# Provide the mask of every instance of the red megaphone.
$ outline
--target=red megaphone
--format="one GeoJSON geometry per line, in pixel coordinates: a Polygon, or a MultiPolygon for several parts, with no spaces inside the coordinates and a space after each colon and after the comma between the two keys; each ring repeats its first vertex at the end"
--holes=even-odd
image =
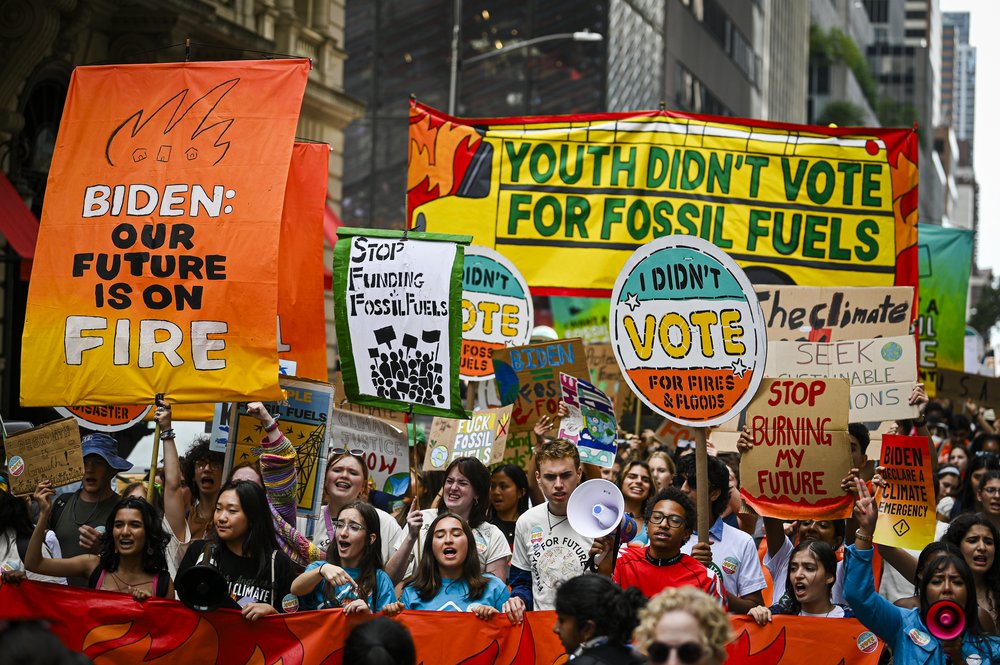
{"type": "Polygon", "coordinates": [[[931,605],[927,613],[926,624],[930,633],[940,640],[946,641],[956,638],[964,632],[966,619],[963,608],[952,600],[939,600],[931,605]]]}

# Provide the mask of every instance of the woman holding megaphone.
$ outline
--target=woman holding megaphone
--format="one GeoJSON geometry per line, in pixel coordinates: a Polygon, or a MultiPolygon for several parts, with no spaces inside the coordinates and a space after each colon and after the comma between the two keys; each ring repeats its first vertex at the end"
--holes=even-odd
{"type": "Polygon", "coordinates": [[[873,499],[864,482],[857,480],[858,497],[853,514],[859,525],[854,544],[845,549],[845,594],[858,619],[891,647],[897,663],[943,663],[968,664],[1000,662],[1000,642],[981,633],[978,622],[975,585],[972,573],[963,559],[949,554],[932,561],[922,575],[920,582],[920,608],[906,609],[895,606],[876,592],[871,568],[872,542],[877,513],[873,499]]]}

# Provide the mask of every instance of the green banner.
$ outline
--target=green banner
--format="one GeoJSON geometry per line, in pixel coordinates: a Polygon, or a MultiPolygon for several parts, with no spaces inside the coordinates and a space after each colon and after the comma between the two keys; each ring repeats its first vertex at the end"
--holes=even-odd
{"type": "Polygon", "coordinates": [[[972,231],[920,224],[918,228],[919,266],[919,308],[917,324],[920,343],[919,365],[922,379],[926,385],[932,386],[937,368],[964,371],[964,346],[967,298],[971,268],[974,235],[972,231]]]}
{"type": "Polygon", "coordinates": [[[459,364],[461,352],[463,246],[469,243],[469,236],[342,228],[334,250],[333,281],[335,324],[346,397],[354,404],[456,418],[468,418],[460,399],[459,364]]]}
{"type": "Polygon", "coordinates": [[[550,303],[553,319],[553,327],[562,339],[579,336],[586,344],[606,342],[610,341],[609,323],[610,301],[606,298],[551,296],[550,303]]]}

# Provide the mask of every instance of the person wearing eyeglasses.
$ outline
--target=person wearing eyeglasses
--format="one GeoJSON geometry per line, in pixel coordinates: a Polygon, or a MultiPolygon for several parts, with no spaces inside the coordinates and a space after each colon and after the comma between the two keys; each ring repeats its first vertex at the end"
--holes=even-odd
{"type": "Polygon", "coordinates": [[[645,604],[646,600],[637,589],[631,588],[624,590],[604,576],[592,574],[584,574],[565,581],[558,588],[555,601],[556,621],[553,631],[558,635],[572,665],[638,665],[645,661],[629,644],[633,630],[638,624],[638,612],[645,604]]]}
{"type": "Polygon", "coordinates": [[[300,597],[300,609],[342,608],[345,614],[380,612],[385,606],[397,600],[392,582],[382,568],[379,521],[375,508],[363,501],[355,501],[342,508],[333,524],[335,535],[334,543],[327,549],[326,560],[312,563],[292,583],[290,592],[300,597]]]}
{"type": "Polygon", "coordinates": [[[726,646],[732,638],[731,624],[724,610],[714,598],[693,587],[667,588],[653,597],[639,615],[639,625],[633,635],[633,642],[639,651],[646,655],[649,665],[720,665],[727,659],[726,646]]]}
{"type": "Polygon", "coordinates": [[[187,517],[188,526],[192,539],[205,539],[211,537],[212,533],[214,512],[223,479],[224,454],[211,451],[209,439],[205,437],[199,437],[194,445],[184,457],[185,476],[191,489],[192,505],[187,517]]]}
{"type": "Polygon", "coordinates": [[[613,576],[614,581],[624,588],[636,587],[645,597],[650,598],[666,588],[686,586],[693,586],[709,594],[725,607],[724,588],[717,574],[689,555],[682,553],[681,548],[691,535],[695,527],[695,509],[689,498],[677,488],[669,487],[658,492],[650,503],[645,516],[649,539],[648,547],[625,548],[617,562],[613,576]]]}
{"type": "MultiPolygon", "coordinates": [[[[368,468],[363,459],[364,451],[335,447],[330,451],[324,483],[327,504],[322,506],[319,520],[309,520],[297,517],[297,485],[296,450],[281,431],[278,422],[259,401],[247,404],[247,414],[261,421],[265,436],[262,441],[261,470],[268,499],[276,514],[283,518],[274,520],[284,550],[295,562],[303,565],[324,560],[334,538],[333,519],[344,507],[357,500],[366,500],[368,489],[368,468]]],[[[392,516],[376,508],[376,513],[379,519],[380,551],[383,562],[388,562],[402,540],[403,532],[392,516]]]]}

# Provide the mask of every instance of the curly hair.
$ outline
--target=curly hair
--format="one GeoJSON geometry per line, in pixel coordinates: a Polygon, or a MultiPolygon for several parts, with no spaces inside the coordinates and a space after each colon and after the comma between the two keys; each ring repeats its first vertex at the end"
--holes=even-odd
{"type": "Polygon", "coordinates": [[[640,622],[633,635],[633,642],[640,651],[645,654],[648,647],[654,640],[656,625],[664,614],[674,611],[686,612],[697,621],[701,629],[701,643],[710,650],[713,658],[720,663],[726,659],[726,645],[732,638],[731,624],[725,612],[717,600],[695,587],[677,587],[665,589],[651,599],[639,615],[640,622]]]}
{"type": "Polygon", "coordinates": [[[219,452],[215,452],[210,449],[210,438],[207,434],[196,437],[194,444],[181,459],[181,467],[182,475],[186,483],[191,490],[194,497],[198,496],[199,491],[195,471],[195,463],[201,461],[215,462],[221,465],[225,462],[225,455],[219,452]]]}
{"type": "Polygon", "coordinates": [[[696,527],[696,507],[688,496],[678,488],[674,487],[668,487],[662,489],[653,496],[648,502],[643,517],[648,522],[657,504],[663,501],[672,501],[678,504],[684,509],[685,517],[685,529],[693,532],[696,527]]]}
{"type": "Polygon", "coordinates": [[[121,510],[132,509],[139,511],[143,521],[145,541],[142,551],[142,567],[145,572],[153,574],[168,570],[165,549],[170,540],[163,528],[161,520],[152,505],[142,498],[136,497],[126,497],[117,503],[106,522],[106,531],[103,538],[99,555],[101,567],[108,571],[116,571],[121,563],[113,535],[116,521],[121,510]]]}
{"type": "Polygon", "coordinates": [[[553,439],[536,446],[535,451],[535,456],[536,468],[540,468],[541,462],[545,460],[557,460],[567,458],[572,458],[575,468],[581,465],[578,447],[572,443],[564,439],[553,439]]]}

